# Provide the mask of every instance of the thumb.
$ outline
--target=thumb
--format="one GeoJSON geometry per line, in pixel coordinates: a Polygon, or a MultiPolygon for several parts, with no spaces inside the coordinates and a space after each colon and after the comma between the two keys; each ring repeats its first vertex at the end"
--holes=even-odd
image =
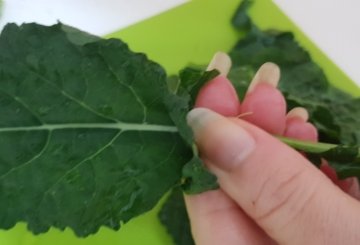
{"type": "Polygon", "coordinates": [[[358,244],[360,237],[358,230],[358,225],[360,221],[360,206],[357,201],[341,191],[304,157],[294,150],[260,129],[256,127],[238,119],[228,119],[207,109],[198,108],[191,111],[188,115],[188,123],[192,128],[203,159],[213,173],[217,175],[220,186],[267,234],[280,244],[358,244]]]}

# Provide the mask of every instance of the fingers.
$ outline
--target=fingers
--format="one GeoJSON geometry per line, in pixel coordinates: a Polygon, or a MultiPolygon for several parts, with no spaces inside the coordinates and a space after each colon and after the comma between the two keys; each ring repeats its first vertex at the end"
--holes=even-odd
{"type": "Polygon", "coordinates": [[[206,70],[209,71],[214,70],[214,69],[218,70],[220,74],[218,75],[225,77],[226,77],[229,72],[231,68],[232,62],[230,58],[226,53],[222,52],[217,52],[213,57],[208,66],[206,70]]]}
{"type": "Polygon", "coordinates": [[[199,92],[195,104],[195,108],[203,107],[219,113],[226,116],[237,116],[241,114],[246,114],[243,119],[256,125],[273,134],[283,134],[285,127],[285,121],[286,105],[285,100],[280,91],[276,89],[280,75],[280,70],[274,63],[266,63],[259,69],[250,85],[246,96],[241,106],[235,90],[232,84],[226,77],[227,72],[231,63],[225,59],[223,55],[216,54],[214,57],[208,69],[216,68],[221,71],[221,75],[208,82],[199,92]],[[227,64],[226,66],[222,62],[227,64]]]}
{"type": "Polygon", "coordinates": [[[240,102],[236,92],[230,81],[226,78],[222,76],[218,76],[202,87],[199,92],[194,107],[197,108],[201,107],[210,109],[219,113],[225,116],[236,116],[240,114],[240,102]]]}
{"type": "MultiPolygon", "coordinates": [[[[307,122],[309,115],[305,108],[298,107],[293,109],[287,114],[286,125],[284,136],[301,140],[306,140],[315,142],[318,141],[318,135],[317,130],[313,124],[307,122]]],[[[341,189],[356,199],[360,199],[360,189],[358,180],[355,178],[348,178],[344,180],[339,180],[335,170],[329,166],[327,162],[323,160],[320,170],[335,184],[341,189]]]]}
{"type": "Polygon", "coordinates": [[[342,180],[338,180],[334,183],[340,186],[338,187],[348,194],[358,200],[360,200],[360,188],[358,179],[356,177],[352,177],[342,180]]]}
{"type": "Polygon", "coordinates": [[[208,166],[217,176],[222,190],[231,198],[271,237],[280,244],[355,244],[360,239],[360,235],[357,231],[358,223],[360,219],[360,208],[358,203],[335,187],[329,180],[300,154],[285,145],[260,129],[241,120],[229,120],[207,109],[195,109],[188,114],[188,123],[193,129],[195,137],[201,153],[204,157],[208,166]]]}
{"type": "MultiPolygon", "coordinates": [[[[241,208],[220,189],[190,196],[185,195],[185,200],[191,223],[192,232],[197,245],[210,245],[225,244],[229,245],[246,244],[272,244],[271,239],[245,214],[241,208]]],[[[217,53],[208,66],[208,70],[216,69],[220,71],[220,76],[210,81],[200,90],[194,107],[202,107],[209,108],[221,114],[228,116],[236,116],[240,114],[240,103],[235,90],[231,83],[226,77],[227,73],[230,68],[231,64],[229,57],[222,53],[217,53]]]]}
{"type": "Polygon", "coordinates": [[[259,68],[259,69],[251,83],[248,90],[241,107],[241,112],[248,115],[243,119],[261,128],[270,133],[278,135],[282,135],[285,129],[286,102],[281,92],[276,87],[280,78],[280,70],[278,66],[272,63],[266,63],[259,68]]]}
{"type": "Polygon", "coordinates": [[[309,117],[308,113],[305,108],[300,107],[296,107],[289,112],[286,117],[286,126],[284,134],[284,136],[301,140],[306,140],[316,142],[318,139],[318,134],[317,130],[314,125],[311,125],[313,124],[307,122],[307,121],[309,117]]]}
{"type": "MultiPolygon", "coordinates": [[[[286,127],[284,135],[285,136],[302,140],[307,140],[315,142],[318,141],[318,135],[317,130],[313,124],[307,122],[309,115],[305,108],[297,107],[290,111],[287,115],[286,123],[286,127]]],[[[354,177],[341,180],[337,177],[335,170],[330,167],[325,160],[320,168],[323,173],[335,184],[342,190],[346,193],[355,198],[360,200],[360,188],[358,180],[354,177]]]]}
{"type": "Polygon", "coordinates": [[[236,116],[240,114],[240,102],[236,92],[230,81],[226,77],[227,74],[231,66],[231,61],[228,55],[224,53],[219,52],[214,56],[207,69],[208,70],[217,69],[220,73],[220,75],[210,81],[201,88],[198,94],[197,98],[195,102],[195,108],[201,107],[208,108],[221,114],[227,116],[236,116]]]}
{"type": "Polygon", "coordinates": [[[335,184],[342,190],[346,193],[358,200],[360,200],[360,188],[358,179],[356,177],[352,177],[345,179],[339,179],[337,176],[336,171],[326,162],[328,161],[323,160],[321,167],[320,165],[320,170],[335,184]]]}
{"type": "Polygon", "coordinates": [[[221,190],[216,190],[203,193],[197,195],[185,196],[186,204],[191,223],[191,226],[194,239],[197,245],[212,245],[225,244],[229,245],[248,244],[259,245],[268,244],[272,244],[271,240],[241,209],[238,205],[221,190]]]}
{"type": "MultiPolygon", "coordinates": [[[[283,136],[303,140],[307,140],[315,142],[318,141],[318,135],[317,130],[313,124],[307,122],[309,115],[305,108],[298,107],[293,109],[287,114],[286,119],[286,128],[283,136]]],[[[360,188],[358,180],[354,177],[341,180],[337,177],[335,170],[330,167],[325,160],[319,169],[342,190],[346,193],[360,201],[360,188]]]]}

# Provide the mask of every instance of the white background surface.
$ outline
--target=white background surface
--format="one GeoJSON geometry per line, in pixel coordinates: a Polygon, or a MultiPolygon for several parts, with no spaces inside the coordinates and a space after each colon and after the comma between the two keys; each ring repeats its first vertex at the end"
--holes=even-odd
{"type": "Polygon", "coordinates": [[[186,2],[188,0],[3,0],[3,12],[0,21],[1,30],[5,24],[9,22],[14,22],[20,24],[24,22],[36,22],[47,25],[54,24],[59,20],[66,24],[71,25],[96,35],[104,35],[120,29],[147,18],[155,15],[186,2]]]}
{"type": "Polygon", "coordinates": [[[360,86],[360,0],[273,0],[302,30],[316,45],[356,83],[360,86]]]}

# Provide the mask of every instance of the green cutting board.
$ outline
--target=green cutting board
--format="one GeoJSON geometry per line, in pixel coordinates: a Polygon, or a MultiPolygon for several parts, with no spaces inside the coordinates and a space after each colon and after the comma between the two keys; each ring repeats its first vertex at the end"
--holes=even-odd
{"type": "MultiPolygon", "coordinates": [[[[164,66],[169,74],[174,74],[188,64],[206,64],[217,50],[228,51],[241,36],[230,26],[230,18],[240,2],[239,0],[192,0],[182,6],[120,31],[108,36],[120,38],[127,42],[132,50],[146,53],[152,59],[164,66]]],[[[116,232],[103,227],[97,234],[84,239],[75,237],[72,231],[67,229],[63,232],[53,228],[45,234],[35,236],[26,230],[26,224],[21,223],[9,231],[0,231],[0,245],[105,245],[109,244],[134,245],[169,245],[173,244],[170,238],[157,219],[160,204],[153,211],[132,220],[116,232]]],[[[249,12],[260,28],[274,28],[282,30],[289,30],[295,33],[296,38],[311,54],[314,60],[322,66],[329,79],[332,83],[355,96],[360,96],[360,89],[315,46],[274,4],[268,0],[257,0],[249,12]]]]}

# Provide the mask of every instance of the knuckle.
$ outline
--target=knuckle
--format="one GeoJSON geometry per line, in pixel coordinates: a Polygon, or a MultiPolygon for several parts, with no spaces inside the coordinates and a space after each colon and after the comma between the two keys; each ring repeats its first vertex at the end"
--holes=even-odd
{"type": "Polygon", "coordinates": [[[269,175],[262,184],[261,188],[253,200],[252,204],[256,221],[262,223],[267,223],[272,224],[275,220],[278,224],[280,222],[284,224],[288,223],[297,216],[304,211],[304,209],[309,201],[313,198],[314,190],[304,188],[304,180],[303,178],[307,171],[305,170],[297,170],[281,174],[281,171],[275,175],[269,175]]]}

